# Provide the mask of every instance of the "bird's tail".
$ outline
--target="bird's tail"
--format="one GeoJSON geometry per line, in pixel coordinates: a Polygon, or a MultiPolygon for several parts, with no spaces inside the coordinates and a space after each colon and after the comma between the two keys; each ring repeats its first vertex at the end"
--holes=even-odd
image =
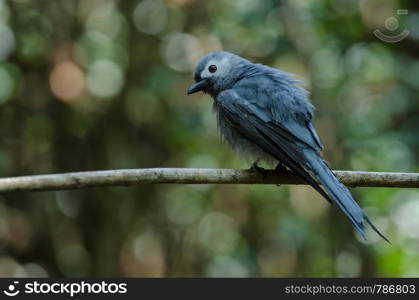
{"type": "Polygon", "coordinates": [[[364,222],[368,223],[377,234],[390,243],[388,239],[376,228],[353,198],[350,192],[337,178],[319,155],[312,151],[309,150],[304,153],[307,159],[308,165],[306,166],[323,187],[332,200],[336,203],[349,219],[357,231],[365,238],[366,236],[364,226],[364,222]]]}

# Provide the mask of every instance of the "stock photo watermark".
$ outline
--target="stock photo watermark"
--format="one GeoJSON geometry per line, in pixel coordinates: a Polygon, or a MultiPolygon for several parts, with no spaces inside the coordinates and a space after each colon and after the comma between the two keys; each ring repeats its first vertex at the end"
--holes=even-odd
{"type": "Polygon", "coordinates": [[[11,297],[13,297],[19,294],[20,292],[18,288],[19,281],[14,281],[13,284],[8,285],[7,289],[4,290],[3,293],[8,296],[11,297]]]}
{"type": "Polygon", "coordinates": [[[101,281],[99,282],[87,282],[83,281],[77,282],[42,282],[35,280],[34,281],[21,283],[18,281],[14,281],[3,290],[3,294],[9,297],[14,297],[20,294],[31,295],[37,294],[42,295],[54,294],[57,295],[66,295],[72,297],[81,294],[94,294],[98,295],[111,294],[127,294],[127,283],[117,283],[101,281]]]}
{"type": "MultiPolygon", "coordinates": [[[[398,33],[396,32],[399,30],[400,24],[399,19],[395,17],[390,17],[385,20],[384,26],[387,31],[388,32],[384,33],[378,29],[374,30],[374,35],[379,39],[384,42],[391,43],[397,43],[403,40],[407,37],[409,36],[410,32],[409,30],[405,29],[398,33]]],[[[398,9],[397,11],[397,15],[400,16],[404,15],[408,15],[408,10],[406,9],[398,9]]]]}

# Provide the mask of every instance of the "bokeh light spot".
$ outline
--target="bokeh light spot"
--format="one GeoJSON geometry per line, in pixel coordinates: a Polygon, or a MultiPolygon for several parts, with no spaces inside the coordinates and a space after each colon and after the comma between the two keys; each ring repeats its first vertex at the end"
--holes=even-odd
{"type": "Polygon", "coordinates": [[[3,60],[7,58],[13,51],[15,47],[15,38],[13,33],[10,29],[10,28],[5,25],[0,23],[0,60],[3,60]]]}
{"type": "Polygon", "coordinates": [[[159,0],[147,0],[140,2],[133,12],[133,20],[135,25],[137,29],[147,34],[155,35],[161,32],[165,29],[167,21],[167,9],[164,3],[159,0]]]}
{"type": "Polygon", "coordinates": [[[205,54],[198,39],[191,35],[184,33],[178,32],[176,33],[172,33],[164,38],[161,48],[161,54],[167,65],[172,68],[178,71],[190,71],[194,69],[196,62],[205,54]]]}
{"type": "Polygon", "coordinates": [[[79,66],[74,63],[70,61],[65,61],[54,66],[50,76],[50,83],[51,89],[54,95],[58,98],[62,100],[68,101],[73,100],[77,98],[82,94],[85,84],[85,76],[83,72],[79,66]]]}
{"type": "Polygon", "coordinates": [[[121,89],[123,85],[124,81],[123,74],[121,69],[118,65],[111,61],[107,60],[99,60],[94,62],[89,71],[88,75],[87,84],[90,91],[95,95],[99,97],[107,98],[115,96],[121,89]]]}

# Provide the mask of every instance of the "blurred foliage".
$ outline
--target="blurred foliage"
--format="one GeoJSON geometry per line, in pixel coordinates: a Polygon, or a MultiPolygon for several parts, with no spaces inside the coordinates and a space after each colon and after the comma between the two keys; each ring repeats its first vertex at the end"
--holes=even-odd
{"type": "MultiPolygon", "coordinates": [[[[212,100],[203,94],[186,97],[186,89],[192,82],[192,71],[197,61],[209,51],[224,49],[296,74],[304,81],[317,108],[316,125],[326,147],[324,154],[334,168],[371,171],[418,172],[419,146],[419,5],[416,1],[342,0],[307,1],[242,0],[238,1],[160,0],[53,0],[0,0],[0,176],[7,176],[119,168],[174,167],[248,168],[248,163],[240,160],[220,140],[211,108],[212,100]],[[408,38],[396,44],[383,43],[372,34],[376,28],[393,35],[406,28],[411,32],[408,38]],[[398,28],[389,33],[387,18],[398,17],[398,28]],[[398,8],[409,9],[409,15],[395,15],[398,8]]],[[[371,232],[366,242],[354,235],[350,224],[336,208],[331,206],[308,187],[292,186],[202,185],[146,185],[138,187],[89,189],[76,191],[13,194],[0,197],[0,276],[419,276],[419,191],[411,189],[360,188],[352,191],[372,219],[394,244],[388,245],[371,232]]]]}

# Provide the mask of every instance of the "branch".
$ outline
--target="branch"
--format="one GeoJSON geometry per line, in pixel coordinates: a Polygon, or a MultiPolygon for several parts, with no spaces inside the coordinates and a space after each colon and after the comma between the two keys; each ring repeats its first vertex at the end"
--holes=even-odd
{"type": "MultiPolygon", "coordinates": [[[[57,174],[13,177],[0,179],[0,193],[31,191],[67,190],[106,186],[126,186],[144,184],[262,184],[305,184],[300,178],[291,173],[281,173],[271,170],[267,170],[262,173],[250,170],[179,168],[154,168],[152,169],[129,169],[102,171],[92,171],[57,174]]],[[[345,185],[355,187],[386,187],[419,188],[419,173],[393,173],[346,171],[334,171],[337,176],[345,185]]]]}

